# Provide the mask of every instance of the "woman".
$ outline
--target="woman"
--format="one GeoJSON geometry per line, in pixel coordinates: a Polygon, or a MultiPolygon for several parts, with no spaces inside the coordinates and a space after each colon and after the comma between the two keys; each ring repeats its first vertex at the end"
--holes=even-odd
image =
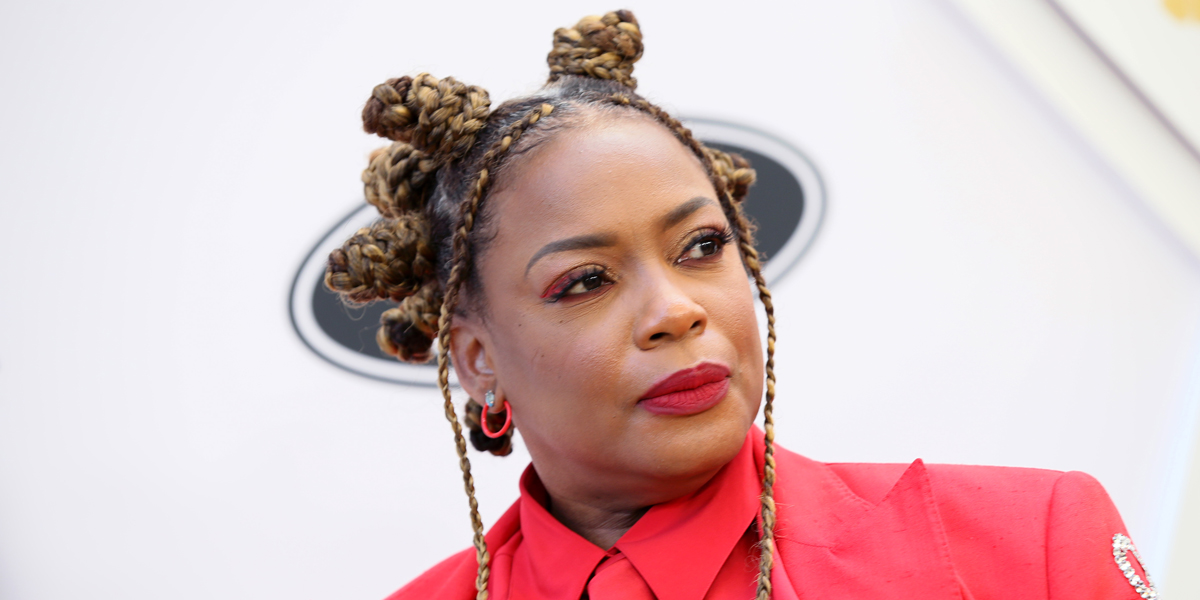
{"type": "Polygon", "coordinates": [[[642,54],[641,32],[631,12],[619,10],[555,32],[549,82],[537,94],[492,108],[485,90],[425,74],[390,80],[375,89],[363,112],[365,130],[395,141],[373,155],[364,176],[367,199],[384,217],[330,255],[326,284],[352,302],[389,300],[401,303],[383,315],[379,345],[403,361],[425,362],[437,337],[439,380],[460,459],[474,533],[474,548],[445,560],[391,598],[643,598],[674,599],[731,598],[1156,598],[1115,510],[1098,482],[1084,474],[986,467],[817,463],[773,446],[774,315],[742,206],[755,174],[742,158],[704,147],[674,119],[636,94],[632,66],[642,54]],[[521,497],[485,536],[478,514],[465,442],[448,387],[451,358],[468,400],[466,419],[475,448],[506,455],[518,426],[533,459],[521,481],[521,497]],[[752,301],[756,290],[766,309],[768,332],[765,364],[752,301]],[[765,432],[752,426],[763,397],[765,432]]]}

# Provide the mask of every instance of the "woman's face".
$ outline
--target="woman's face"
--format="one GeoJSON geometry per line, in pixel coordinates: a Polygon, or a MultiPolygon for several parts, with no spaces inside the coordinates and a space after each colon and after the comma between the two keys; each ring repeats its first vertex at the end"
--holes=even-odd
{"type": "Polygon", "coordinates": [[[624,115],[563,131],[517,162],[489,197],[491,240],[476,265],[483,292],[482,313],[455,320],[455,364],[472,363],[463,385],[478,400],[488,388],[507,401],[541,478],[550,492],[594,501],[648,505],[670,499],[701,485],[738,452],[755,417],[762,393],[763,361],[751,288],[736,244],[712,186],[699,160],[666,129],[642,116],[624,115]]]}

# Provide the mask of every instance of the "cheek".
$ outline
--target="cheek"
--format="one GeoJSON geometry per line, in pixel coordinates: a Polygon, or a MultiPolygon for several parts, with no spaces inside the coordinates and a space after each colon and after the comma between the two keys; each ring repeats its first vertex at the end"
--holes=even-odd
{"type": "Polygon", "coordinates": [[[496,344],[499,354],[495,362],[498,375],[514,408],[514,418],[525,435],[532,435],[545,440],[578,438],[581,432],[593,431],[612,421],[613,397],[617,396],[615,373],[620,373],[621,341],[616,334],[619,327],[595,326],[583,320],[573,322],[532,318],[519,318],[507,322],[512,324],[497,333],[496,344]]]}
{"type": "Polygon", "coordinates": [[[762,392],[764,370],[764,361],[754,291],[747,279],[740,273],[729,281],[726,290],[737,290],[719,296],[710,312],[710,326],[715,326],[733,347],[737,354],[740,379],[747,400],[757,411],[757,404],[762,392]]]}

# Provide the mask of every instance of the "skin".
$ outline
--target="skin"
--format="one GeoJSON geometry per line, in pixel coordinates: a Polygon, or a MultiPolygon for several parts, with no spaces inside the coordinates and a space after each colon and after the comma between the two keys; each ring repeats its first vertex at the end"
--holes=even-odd
{"type": "Polygon", "coordinates": [[[550,497],[550,512],[566,526],[602,548],[610,548],[649,507],[697,491],[738,453],[757,413],[763,389],[763,359],[751,288],[736,243],[721,244],[721,234],[730,227],[700,161],[664,127],[640,115],[607,115],[564,130],[514,163],[488,197],[490,242],[476,264],[482,291],[483,309],[456,316],[451,333],[453,357],[462,387],[479,402],[492,389],[498,403],[507,400],[538,474],[550,497]],[[715,407],[693,415],[657,415],[637,403],[663,377],[703,362],[721,363],[731,369],[729,391],[715,407]],[[565,288],[569,293],[557,301],[546,292],[565,288]],[[592,241],[592,247],[578,243],[563,245],[565,239],[592,241]],[[569,287],[582,273],[593,276],[569,287]]]}

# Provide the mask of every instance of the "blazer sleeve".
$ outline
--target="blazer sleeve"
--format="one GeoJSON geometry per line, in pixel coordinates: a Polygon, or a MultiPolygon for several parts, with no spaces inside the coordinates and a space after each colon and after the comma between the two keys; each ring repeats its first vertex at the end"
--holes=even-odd
{"type": "Polygon", "coordinates": [[[1129,539],[1129,534],[1116,508],[1099,482],[1089,475],[1079,472],[1066,472],[1055,482],[1048,513],[1046,540],[1048,590],[1050,600],[1124,600],[1151,599],[1157,596],[1129,539]]]}

